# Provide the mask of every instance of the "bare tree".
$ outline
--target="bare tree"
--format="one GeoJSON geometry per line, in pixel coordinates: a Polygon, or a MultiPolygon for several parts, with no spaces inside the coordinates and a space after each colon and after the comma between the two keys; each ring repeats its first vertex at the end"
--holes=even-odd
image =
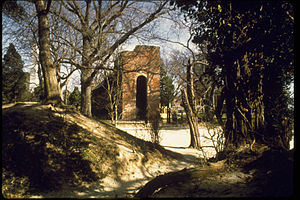
{"type": "Polygon", "coordinates": [[[120,118],[119,115],[122,114],[118,112],[121,100],[122,91],[121,87],[121,71],[119,70],[115,70],[114,72],[109,75],[107,71],[104,71],[104,74],[106,85],[105,89],[107,93],[109,102],[108,107],[109,115],[111,119],[112,125],[113,123],[116,127],[117,125],[118,119],[120,118]]]}
{"type": "Polygon", "coordinates": [[[36,8],[38,19],[38,25],[39,47],[39,57],[41,64],[44,76],[45,96],[46,96],[45,103],[61,104],[62,102],[60,87],[58,83],[57,76],[57,68],[54,64],[51,58],[51,54],[50,47],[51,45],[50,40],[50,36],[49,19],[48,15],[51,4],[51,0],[47,0],[47,4],[42,0],[37,0],[34,2],[36,8]]]}
{"type": "Polygon", "coordinates": [[[187,115],[188,121],[190,128],[191,142],[190,147],[197,148],[195,149],[199,149],[201,148],[200,141],[200,137],[198,125],[198,119],[196,105],[197,105],[196,100],[194,86],[193,70],[194,64],[192,59],[190,59],[188,64],[187,67],[187,88],[186,90],[182,90],[182,97],[183,105],[185,109],[187,115]]]}
{"type": "Polygon", "coordinates": [[[125,0],[120,1],[87,1],[83,2],[71,1],[61,1],[56,8],[50,11],[59,17],[75,31],[80,33],[82,43],[78,46],[76,46],[69,41],[70,48],[74,48],[81,57],[79,62],[72,59],[65,59],[65,62],[73,64],[81,70],[81,81],[82,103],[81,109],[82,113],[88,116],[91,116],[91,100],[92,82],[98,71],[105,68],[109,60],[117,48],[118,48],[130,37],[142,30],[144,27],[163,14],[169,11],[171,9],[165,9],[167,2],[160,2],[158,1],[149,3],[133,2],[125,0]]]}
{"type": "Polygon", "coordinates": [[[70,32],[60,19],[49,12],[50,6],[53,7],[53,2],[49,0],[50,1],[22,1],[18,2],[8,1],[5,2],[5,16],[11,19],[9,22],[7,18],[5,21],[4,35],[17,44],[25,58],[29,58],[30,66],[31,67],[30,71],[38,73],[39,82],[42,90],[45,103],[52,103],[59,104],[63,97],[61,88],[67,85],[72,74],[77,69],[69,65],[62,65],[61,61],[67,56],[73,55],[72,49],[67,49],[61,38],[66,37],[71,37],[75,43],[74,34],[69,34],[70,32]],[[45,83],[47,83],[48,87],[45,87],[45,83]],[[60,97],[58,97],[58,93],[60,93],[60,97]]]}

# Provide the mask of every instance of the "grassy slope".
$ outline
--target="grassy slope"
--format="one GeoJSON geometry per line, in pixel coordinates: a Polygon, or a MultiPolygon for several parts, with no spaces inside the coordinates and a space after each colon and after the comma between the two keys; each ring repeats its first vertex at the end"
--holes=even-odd
{"type": "Polygon", "coordinates": [[[85,117],[77,112],[64,110],[57,108],[51,112],[49,106],[29,103],[20,103],[15,105],[3,106],[2,117],[3,128],[2,133],[2,178],[3,182],[2,187],[2,194],[6,197],[23,197],[33,192],[57,190],[61,189],[64,185],[77,186],[87,186],[92,183],[99,183],[109,177],[116,180],[125,181],[121,178],[127,177],[126,180],[132,179],[131,174],[133,174],[138,170],[143,171],[144,175],[151,175],[151,166],[158,167],[162,162],[167,163],[172,163],[174,158],[181,159],[180,155],[166,150],[159,146],[155,146],[151,143],[136,138],[126,133],[93,120],[85,117]]]}

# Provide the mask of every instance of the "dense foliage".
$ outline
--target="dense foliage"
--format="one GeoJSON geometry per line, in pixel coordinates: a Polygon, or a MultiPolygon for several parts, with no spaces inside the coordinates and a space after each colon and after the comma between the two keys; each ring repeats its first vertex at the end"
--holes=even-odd
{"type": "Polygon", "coordinates": [[[177,0],[176,3],[185,14],[186,20],[192,21],[194,38],[193,42],[197,44],[201,53],[205,55],[210,64],[210,71],[217,83],[223,87],[222,98],[226,104],[226,122],[225,128],[226,146],[238,146],[248,141],[258,140],[281,147],[288,148],[288,144],[291,132],[289,124],[292,119],[288,104],[287,88],[293,80],[294,74],[293,68],[294,64],[293,58],[294,54],[294,38],[293,34],[294,22],[294,18],[293,5],[288,2],[281,2],[257,1],[253,2],[223,1],[190,1],[188,2],[177,0]]]}
{"type": "Polygon", "coordinates": [[[23,70],[24,64],[20,55],[15,48],[15,47],[11,42],[10,44],[7,51],[7,52],[4,56],[2,64],[2,103],[4,104],[13,102],[18,101],[24,101],[28,100],[29,96],[29,73],[27,73],[23,72],[23,70]]]}
{"type": "Polygon", "coordinates": [[[75,87],[73,91],[69,96],[69,104],[71,105],[80,106],[81,100],[81,94],[78,88],[79,87],[75,87]]]}

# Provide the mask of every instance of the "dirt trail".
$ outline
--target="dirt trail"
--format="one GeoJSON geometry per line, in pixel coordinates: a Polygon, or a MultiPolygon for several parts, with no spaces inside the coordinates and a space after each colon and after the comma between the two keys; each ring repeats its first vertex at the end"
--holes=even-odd
{"type": "Polygon", "coordinates": [[[136,197],[149,198],[167,198],[208,197],[212,198],[229,197],[291,197],[294,195],[293,186],[293,151],[285,152],[278,150],[264,148],[262,152],[252,155],[246,152],[242,152],[232,157],[230,156],[225,160],[220,161],[216,163],[211,163],[207,166],[191,168],[177,172],[167,174],[156,178],[149,182],[137,193],[136,197]],[[170,179],[177,180],[175,181],[170,181],[170,179]]]}

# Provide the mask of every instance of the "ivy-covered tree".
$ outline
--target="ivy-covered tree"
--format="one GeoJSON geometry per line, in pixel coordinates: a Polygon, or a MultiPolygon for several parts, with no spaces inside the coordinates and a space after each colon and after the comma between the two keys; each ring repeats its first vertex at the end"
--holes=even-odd
{"type": "Polygon", "coordinates": [[[23,70],[24,64],[20,55],[15,48],[15,47],[11,42],[10,44],[7,51],[7,52],[4,56],[2,64],[2,102],[3,104],[8,103],[19,101],[24,101],[28,100],[29,94],[29,73],[27,73],[23,72],[23,70]]]}
{"type": "Polygon", "coordinates": [[[222,99],[226,101],[225,148],[237,147],[248,142],[253,142],[256,140],[270,144],[287,148],[289,135],[288,131],[283,130],[282,126],[286,126],[284,120],[288,102],[284,100],[286,87],[293,79],[293,27],[294,21],[293,6],[290,2],[250,1],[191,1],[187,2],[179,0],[175,2],[185,14],[188,19],[193,21],[193,32],[195,36],[192,41],[197,44],[202,54],[205,54],[212,70],[211,76],[214,76],[215,80],[223,84],[222,99]]]}

